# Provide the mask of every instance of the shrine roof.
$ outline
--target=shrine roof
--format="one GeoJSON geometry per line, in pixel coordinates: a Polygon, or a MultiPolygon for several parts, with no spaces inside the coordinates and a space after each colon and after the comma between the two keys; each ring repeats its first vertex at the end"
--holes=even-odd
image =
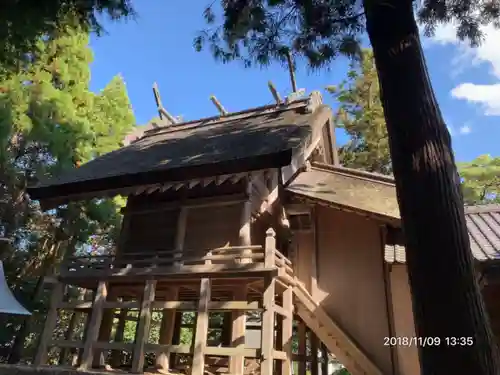
{"type": "Polygon", "coordinates": [[[164,126],[149,125],[137,129],[127,137],[125,146],[90,161],[59,176],[41,180],[37,185],[28,188],[31,199],[46,200],[55,199],[59,202],[98,196],[104,191],[118,192],[124,188],[173,181],[180,181],[196,178],[272,168],[276,168],[290,164],[293,153],[311,138],[313,124],[317,112],[330,112],[329,107],[322,105],[319,93],[313,92],[309,97],[295,100],[288,104],[268,105],[235,113],[164,126]]]}

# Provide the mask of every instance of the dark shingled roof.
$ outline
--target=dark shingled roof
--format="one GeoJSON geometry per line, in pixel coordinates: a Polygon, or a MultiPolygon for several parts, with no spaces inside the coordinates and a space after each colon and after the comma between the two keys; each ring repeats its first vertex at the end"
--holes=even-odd
{"type": "Polygon", "coordinates": [[[281,167],[290,163],[293,151],[307,142],[311,135],[311,128],[314,114],[326,106],[321,105],[319,93],[313,93],[309,98],[298,100],[287,105],[279,106],[274,105],[261,107],[220,117],[215,117],[158,128],[151,127],[135,141],[126,146],[97,158],[59,177],[46,180],[27,190],[32,198],[44,200],[66,196],[68,200],[84,194],[98,196],[99,192],[133,186],[175,181],[268,168],[281,167]]]}
{"type": "MultiPolygon", "coordinates": [[[[313,163],[310,171],[302,172],[288,185],[287,190],[295,195],[319,202],[369,215],[374,215],[383,219],[400,220],[399,207],[397,201],[395,187],[393,178],[374,173],[317,163],[313,163]]],[[[465,206],[465,218],[470,240],[472,254],[477,261],[483,261],[500,259],[500,204],[489,204],[491,205],[465,206]]],[[[404,245],[385,245],[385,260],[390,263],[406,263],[406,257],[404,245]]]]}

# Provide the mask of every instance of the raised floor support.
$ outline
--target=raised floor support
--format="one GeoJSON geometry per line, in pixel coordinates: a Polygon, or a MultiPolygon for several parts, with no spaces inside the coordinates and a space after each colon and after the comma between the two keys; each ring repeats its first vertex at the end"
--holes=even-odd
{"type": "Polygon", "coordinates": [[[261,346],[262,353],[261,366],[261,375],[272,375],[273,373],[274,358],[273,354],[274,350],[274,338],[275,316],[274,306],[275,298],[275,278],[267,276],[264,282],[263,305],[262,325],[261,346]]]}
{"type": "Polygon", "coordinates": [[[39,346],[34,361],[34,365],[37,366],[46,365],[49,347],[56,324],[58,315],[58,306],[62,301],[64,293],[64,285],[60,281],[54,284],[50,301],[50,305],[44,328],[41,336],[39,346]]]}
{"type": "Polygon", "coordinates": [[[144,368],[145,358],[145,346],[148,339],[149,331],[151,320],[151,305],[154,301],[155,297],[156,280],[147,280],[145,284],[141,304],[134,346],[133,350],[131,371],[134,373],[142,373],[144,368]]]}
{"type": "MultiPolygon", "coordinates": [[[[231,313],[232,320],[231,339],[231,347],[243,350],[245,347],[245,338],[246,316],[246,310],[236,310],[231,313]]],[[[230,363],[230,373],[233,375],[243,375],[245,358],[242,354],[231,356],[230,363]]],[[[246,301],[247,297],[247,291],[245,286],[241,286],[234,290],[233,299],[237,301],[246,301]]]]}
{"type": "Polygon", "coordinates": [[[211,283],[209,278],[202,278],[200,285],[200,297],[197,312],[196,329],[194,339],[193,362],[191,375],[204,375],[205,359],[205,353],[207,345],[207,338],[209,322],[208,306],[211,298],[211,283]]]}
{"type": "MultiPolygon", "coordinates": [[[[164,309],[162,313],[162,318],[160,327],[159,338],[159,345],[171,345],[173,340],[175,324],[176,313],[176,309],[164,309]]],[[[157,369],[164,370],[168,370],[170,366],[170,354],[168,351],[166,352],[157,353],[156,364],[157,369]]],[[[174,288],[169,294],[169,298],[173,300],[178,300],[178,289],[174,288]]]]}
{"type": "Polygon", "coordinates": [[[97,288],[90,317],[90,320],[84,344],[83,352],[79,369],[85,371],[90,370],[93,362],[95,344],[97,341],[102,320],[104,303],[105,304],[108,292],[108,285],[106,281],[100,281],[97,288]]]}

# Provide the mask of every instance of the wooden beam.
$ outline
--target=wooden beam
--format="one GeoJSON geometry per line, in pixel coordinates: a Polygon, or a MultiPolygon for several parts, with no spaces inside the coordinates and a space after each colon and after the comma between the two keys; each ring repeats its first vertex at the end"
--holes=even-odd
{"type": "Polygon", "coordinates": [[[95,295],[89,323],[86,337],[85,339],[83,352],[79,369],[83,371],[90,370],[93,361],[94,351],[94,346],[97,341],[102,320],[103,310],[103,306],[108,294],[108,284],[104,281],[99,281],[95,295]]]}
{"type": "Polygon", "coordinates": [[[137,208],[127,207],[120,209],[121,213],[139,214],[163,211],[167,211],[183,207],[190,208],[195,208],[216,207],[241,203],[247,200],[247,195],[240,193],[236,193],[234,194],[229,194],[222,196],[202,198],[194,198],[183,201],[168,202],[156,204],[154,206],[138,207],[137,208]]]}
{"type": "Polygon", "coordinates": [[[209,278],[202,278],[200,285],[200,296],[197,314],[196,329],[194,340],[194,344],[192,368],[191,375],[204,375],[205,352],[207,345],[207,338],[209,322],[208,305],[211,298],[211,283],[209,278]]]}
{"type": "Polygon", "coordinates": [[[57,322],[58,312],[57,307],[63,297],[64,293],[64,284],[59,282],[54,284],[51,296],[49,312],[48,312],[42,334],[40,338],[39,344],[35,358],[34,365],[38,367],[46,364],[48,355],[49,345],[52,339],[52,336],[57,322]]]}
{"type": "Polygon", "coordinates": [[[214,105],[215,105],[221,116],[224,116],[228,114],[228,113],[222,105],[214,95],[212,95],[211,94],[210,99],[214,105]]]}
{"type": "MultiPolygon", "coordinates": [[[[236,348],[245,348],[245,337],[246,319],[246,315],[245,311],[238,310],[240,311],[233,311],[231,315],[232,315],[232,319],[231,342],[231,347],[236,348]]],[[[230,373],[237,375],[243,375],[244,369],[244,355],[237,355],[230,358],[230,373]]],[[[246,286],[241,286],[234,289],[233,300],[246,300],[247,294],[246,286]]]]}
{"type": "Polygon", "coordinates": [[[281,96],[280,95],[273,83],[270,81],[268,81],[268,86],[277,105],[280,105],[282,102],[281,96]]]}
{"type": "Polygon", "coordinates": [[[274,337],[275,315],[274,309],[275,287],[275,281],[273,277],[266,277],[264,283],[263,303],[264,309],[262,320],[262,329],[261,348],[262,352],[261,369],[261,375],[272,375],[274,362],[273,356],[274,348],[274,337]]]}
{"type": "Polygon", "coordinates": [[[151,304],[154,300],[155,296],[156,280],[147,280],[145,284],[141,304],[140,314],[136,334],[133,352],[132,355],[132,362],[131,371],[134,373],[143,373],[145,357],[145,351],[144,349],[148,339],[151,320],[151,304]]]}

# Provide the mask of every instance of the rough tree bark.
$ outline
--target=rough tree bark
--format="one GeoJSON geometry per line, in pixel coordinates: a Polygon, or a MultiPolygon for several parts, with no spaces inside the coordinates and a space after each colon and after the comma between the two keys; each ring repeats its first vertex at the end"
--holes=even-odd
{"type": "Polygon", "coordinates": [[[439,337],[442,343],[438,346],[420,346],[420,355],[422,374],[429,375],[472,374],[483,375],[496,375],[500,373],[499,358],[482,297],[476,282],[458,177],[451,146],[451,140],[436,100],[430,81],[422,49],[411,0],[364,0],[368,34],[372,45],[380,82],[381,94],[388,132],[397,193],[406,241],[407,263],[412,293],[417,336],[424,338],[439,337]],[[468,336],[473,339],[473,346],[467,343],[468,336]]]}

